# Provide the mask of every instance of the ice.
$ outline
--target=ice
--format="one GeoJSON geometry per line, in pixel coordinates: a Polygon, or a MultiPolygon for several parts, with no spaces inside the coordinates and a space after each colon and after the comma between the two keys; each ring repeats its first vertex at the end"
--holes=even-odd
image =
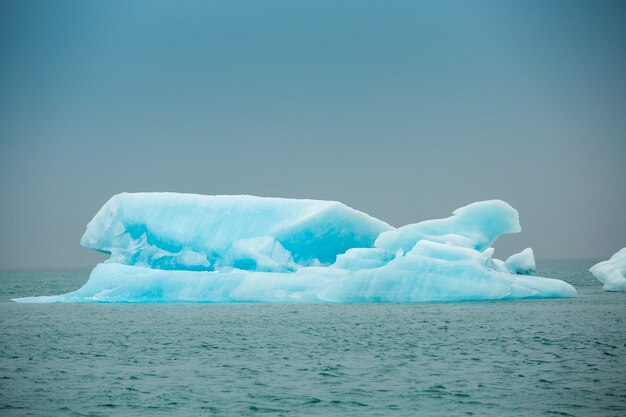
{"type": "Polygon", "coordinates": [[[473,203],[454,211],[452,216],[444,219],[429,220],[405,226],[382,233],[375,242],[375,246],[394,252],[400,249],[407,253],[419,240],[425,240],[442,243],[448,243],[458,246],[472,248],[482,251],[492,246],[496,239],[503,234],[521,232],[518,212],[505,202],[498,200],[493,200],[473,203]]]}
{"type": "Polygon", "coordinates": [[[504,201],[494,200],[474,203],[456,210],[450,218],[425,221],[396,229],[381,221],[337,202],[236,196],[207,196],[167,193],[140,193],[115,195],[101,209],[89,224],[81,242],[84,246],[111,254],[110,259],[94,268],[87,283],[78,290],[64,295],[15,299],[19,302],[409,302],[562,297],[576,297],[576,290],[564,281],[527,276],[534,271],[534,255],[529,248],[503,262],[493,258],[494,250],[491,246],[501,234],[520,232],[518,213],[504,201]]]}
{"type": "Polygon", "coordinates": [[[609,291],[626,291],[626,248],[623,248],[616,253],[608,260],[598,263],[590,268],[590,272],[600,281],[604,284],[603,289],[609,291]]]}
{"type": "Polygon", "coordinates": [[[176,270],[163,270],[112,263],[101,263],[93,270],[87,283],[77,291],[65,295],[19,299],[14,301],[27,302],[287,302],[405,302],[483,300],[529,298],[572,297],[577,294],[572,287],[560,280],[507,274],[488,270],[476,262],[451,262],[439,259],[407,254],[392,261],[380,268],[351,271],[339,268],[319,267],[304,267],[292,273],[255,272],[233,269],[221,272],[176,270]]]}
{"type": "Polygon", "coordinates": [[[392,253],[383,249],[373,248],[353,248],[348,250],[345,254],[338,255],[336,262],[332,266],[332,267],[350,270],[368,269],[382,267],[396,256],[392,253]]]}
{"type": "Polygon", "coordinates": [[[381,231],[393,229],[388,224],[337,202],[243,196],[208,196],[168,193],[124,193],[112,197],[100,210],[89,224],[81,242],[82,246],[111,254],[111,262],[162,269],[205,270],[219,270],[229,266],[247,270],[273,270],[282,272],[295,269],[295,264],[302,266],[333,263],[338,255],[353,247],[370,247],[381,231]]]}
{"type": "Polygon", "coordinates": [[[510,272],[514,274],[527,275],[534,275],[536,269],[535,262],[534,254],[531,248],[527,248],[519,253],[511,255],[504,263],[505,268],[510,272]]]}

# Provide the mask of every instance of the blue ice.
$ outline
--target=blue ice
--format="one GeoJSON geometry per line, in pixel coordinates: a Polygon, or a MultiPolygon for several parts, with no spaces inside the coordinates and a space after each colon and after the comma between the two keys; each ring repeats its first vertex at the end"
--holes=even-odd
{"type": "Polygon", "coordinates": [[[458,209],[448,218],[426,221],[397,228],[338,202],[246,196],[210,196],[168,193],[124,193],[112,197],[100,210],[88,225],[81,242],[83,246],[112,255],[107,261],[95,267],[85,285],[76,291],[63,295],[21,298],[17,302],[412,302],[564,297],[576,297],[576,290],[564,281],[533,276],[535,265],[533,252],[529,248],[503,262],[493,257],[493,244],[500,235],[521,231],[517,211],[501,200],[481,201],[458,209]]]}

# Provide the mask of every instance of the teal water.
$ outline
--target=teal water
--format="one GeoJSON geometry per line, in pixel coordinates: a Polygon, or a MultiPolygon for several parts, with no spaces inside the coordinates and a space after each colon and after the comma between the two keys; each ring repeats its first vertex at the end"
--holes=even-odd
{"type": "Polygon", "coordinates": [[[606,293],[587,270],[594,262],[540,262],[538,274],[567,280],[579,290],[579,298],[569,299],[452,303],[300,305],[250,304],[19,304],[8,301],[13,297],[60,294],[76,289],[87,279],[89,270],[0,272],[0,414],[10,416],[208,415],[223,416],[273,415],[334,416],[626,416],[626,293],[606,293]]]}

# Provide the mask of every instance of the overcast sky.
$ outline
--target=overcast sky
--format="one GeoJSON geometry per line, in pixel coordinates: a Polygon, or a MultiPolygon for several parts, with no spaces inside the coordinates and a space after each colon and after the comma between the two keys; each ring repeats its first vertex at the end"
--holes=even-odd
{"type": "Polygon", "coordinates": [[[338,200],[397,226],[449,214],[453,209],[478,200],[500,198],[519,210],[523,232],[497,241],[495,257],[503,257],[530,245],[538,258],[606,258],[626,244],[626,2],[622,1],[306,1],[1,1],[0,8],[0,268],[91,266],[103,257],[78,245],[86,224],[109,197],[122,191],[173,191],[209,194],[238,194],[338,200]]]}

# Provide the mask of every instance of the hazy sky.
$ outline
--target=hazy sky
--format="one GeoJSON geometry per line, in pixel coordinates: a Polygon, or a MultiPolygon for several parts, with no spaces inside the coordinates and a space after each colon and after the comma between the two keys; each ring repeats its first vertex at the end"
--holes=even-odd
{"type": "Polygon", "coordinates": [[[626,2],[622,1],[311,1],[0,1],[0,268],[90,266],[103,257],[79,246],[84,227],[109,196],[124,191],[165,191],[336,199],[397,226],[446,215],[456,208],[477,200],[501,198],[519,210],[523,232],[495,243],[497,258],[532,245],[538,258],[606,258],[626,244],[626,2]]]}

